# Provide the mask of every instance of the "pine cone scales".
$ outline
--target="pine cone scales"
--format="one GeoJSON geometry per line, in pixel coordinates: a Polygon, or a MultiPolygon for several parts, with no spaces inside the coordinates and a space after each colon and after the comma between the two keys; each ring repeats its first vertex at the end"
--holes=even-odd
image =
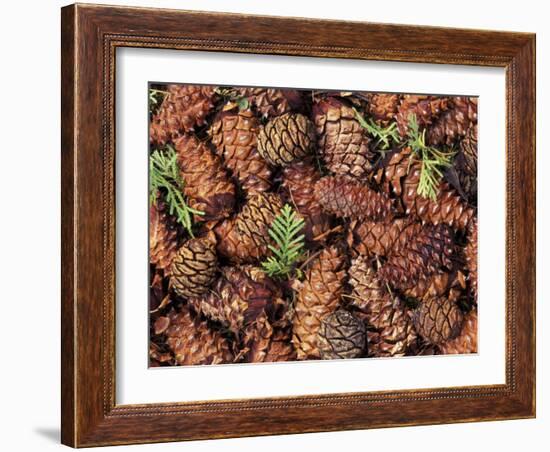
{"type": "Polygon", "coordinates": [[[450,229],[444,225],[431,226],[427,225],[422,227],[418,234],[409,241],[393,249],[386,263],[379,269],[378,274],[381,279],[395,288],[402,289],[422,279],[426,279],[441,268],[451,269],[452,263],[451,257],[454,251],[453,237],[450,229]]]}
{"type": "Polygon", "coordinates": [[[389,217],[393,211],[392,201],[383,193],[379,193],[368,187],[344,176],[329,176],[321,178],[315,185],[315,198],[321,205],[325,211],[340,217],[356,219],[382,220],[389,217]]]}
{"type": "Polygon", "coordinates": [[[456,167],[461,188],[469,200],[475,200],[477,195],[477,149],[478,145],[477,130],[477,125],[475,125],[470,127],[465,137],[460,143],[460,152],[456,158],[455,168],[456,167]]]}
{"type": "Polygon", "coordinates": [[[215,283],[211,291],[205,295],[189,300],[189,304],[198,312],[210,319],[219,322],[227,327],[238,336],[241,329],[255,320],[263,311],[273,317],[285,305],[281,298],[281,289],[261,270],[252,266],[243,266],[241,267],[226,267],[222,269],[222,275],[215,283]]]}
{"type": "Polygon", "coordinates": [[[451,301],[443,297],[436,297],[424,301],[415,312],[413,318],[417,332],[426,340],[435,345],[437,345],[457,337],[461,330],[463,321],[463,315],[459,308],[451,301]]]}
{"type": "Polygon", "coordinates": [[[177,222],[166,210],[164,203],[158,201],[151,205],[150,210],[149,253],[151,263],[155,265],[157,270],[163,270],[165,276],[169,276],[171,268],[171,264],[177,252],[180,241],[177,222]]]}
{"type": "Polygon", "coordinates": [[[309,161],[300,161],[292,164],[286,167],[283,172],[283,186],[287,190],[290,203],[295,206],[299,213],[305,220],[304,232],[308,241],[313,241],[315,237],[320,236],[330,230],[332,221],[331,216],[324,212],[320,204],[315,197],[315,184],[321,177],[317,169],[313,163],[309,161]]]}
{"type": "Polygon", "coordinates": [[[400,284],[400,289],[403,295],[407,297],[419,300],[424,300],[430,298],[445,296],[452,301],[457,301],[464,290],[466,286],[466,280],[465,275],[460,271],[453,270],[449,271],[443,270],[436,273],[426,279],[422,279],[417,282],[408,285],[400,284]]]}
{"type": "Polygon", "coordinates": [[[477,341],[478,319],[476,311],[470,311],[464,318],[462,329],[460,333],[456,338],[443,343],[438,346],[440,353],[445,354],[462,354],[477,353],[477,341]]]}
{"type": "Polygon", "coordinates": [[[276,117],[260,128],[260,132],[258,138],[258,151],[265,160],[274,166],[281,165],[285,165],[293,161],[304,157],[311,153],[313,144],[315,137],[315,132],[313,124],[304,116],[298,113],[288,113],[281,116],[276,117]]]}
{"type": "Polygon", "coordinates": [[[214,87],[210,86],[188,85],[170,85],[166,88],[168,93],[165,97],[159,110],[152,120],[150,126],[150,139],[151,143],[161,146],[165,145],[168,141],[173,141],[183,134],[194,131],[194,127],[204,125],[206,117],[214,107],[214,101],[216,96],[214,87]]]}
{"type": "Polygon", "coordinates": [[[293,324],[293,343],[296,349],[298,359],[319,358],[320,352],[317,346],[317,335],[323,319],[339,307],[342,293],[345,275],[344,267],[345,259],[337,248],[333,246],[323,250],[307,271],[304,281],[299,285],[295,302],[293,324]]]}
{"type": "Polygon", "coordinates": [[[353,221],[349,226],[347,238],[348,245],[361,255],[372,257],[373,256],[387,256],[397,242],[405,243],[418,233],[421,225],[405,218],[399,218],[394,220],[374,221],[353,221]]]}
{"type": "Polygon", "coordinates": [[[465,203],[456,192],[444,181],[440,182],[436,200],[422,197],[417,193],[418,185],[420,181],[421,165],[416,159],[411,148],[407,147],[392,156],[386,167],[379,170],[375,177],[376,181],[386,189],[391,191],[401,199],[407,214],[418,218],[422,221],[428,222],[436,225],[442,223],[446,224],[454,228],[465,229],[474,215],[474,210],[465,203]]]}
{"type": "Polygon", "coordinates": [[[365,326],[363,322],[348,311],[341,309],[329,315],[322,320],[318,335],[318,339],[317,343],[320,353],[322,359],[346,359],[355,358],[361,356],[366,348],[366,335],[365,326]]]}
{"type": "Polygon", "coordinates": [[[394,94],[368,93],[366,96],[368,101],[367,111],[374,120],[377,123],[382,126],[387,126],[393,119],[397,112],[402,96],[394,94]]]}
{"type": "Polygon", "coordinates": [[[442,144],[451,145],[459,138],[465,136],[471,125],[477,123],[477,98],[456,96],[451,98],[449,102],[449,109],[442,114],[428,129],[427,138],[428,143],[434,145],[438,145],[442,144]]]}
{"type": "Polygon", "coordinates": [[[239,88],[238,91],[241,96],[247,98],[261,116],[269,118],[279,116],[302,107],[302,98],[299,91],[295,90],[286,90],[271,88],[239,88]]]}
{"type": "Polygon", "coordinates": [[[233,209],[235,202],[235,187],[223,167],[220,159],[216,156],[202,143],[195,136],[184,135],[176,140],[175,145],[178,156],[178,162],[184,184],[184,193],[189,199],[189,204],[191,208],[201,211],[204,215],[195,215],[195,221],[207,221],[220,219],[228,217],[233,209]]]}
{"type": "Polygon", "coordinates": [[[234,360],[234,355],[227,340],[219,333],[210,329],[206,322],[195,317],[185,308],[178,312],[172,310],[166,317],[160,317],[155,321],[154,328],[155,335],[164,335],[168,346],[174,355],[177,365],[196,365],[230,363],[234,360]]]}
{"type": "Polygon", "coordinates": [[[369,147],[369,139],[365,131],[356,118],[354,110],[336,98],[330,97],[320,101],[314,105],[312,112],[318,138],[318,149],[328,169],[332,172],[339,175],[346,175],[359,178],[370,172],[372,168],[371,160],[375,157],[369,147]]]}
{"type": "Polygon", "coordinates": [[[444,97],[421,95],[404,95],[397,111],[396,118],[399,133],[403,137],[407,137],[409,130],[409,123],[411,115],[415,116],[420,129],[424,129],[431,124],[445,111],[449,108],[449,99],[444,97]]]}
{"type": "Polygon", "coordinates": [[[263,192],[270,189],[272,172],[266,162],[262,159],[257,150],[257,135],[260,124],[250,109],[242,111],[236,110],[222,112],[212,124],[209,133],[220,157],[222,157],[226,165],[237,178],[246,192],[263,192]]]}
{"type": "Polygon", "coordinates": [[[243,358],[245,362],[272,362],[291,361],[296,359],[296,353],[291,342],[292,335],[288,326],[281,327],[273,326],[264,312],[249,326],[244,330],[243,341],[244,346],[239,354],[239,358],[243,358]]]}
{"type": "Polygon", "coordinates": [[[391,295],[363,256],[353,260],[349,272],[349,283],[353,289],[349,304],[353,308],[364,318],[369,329],[368,334],[368,348],[369,356],[381,357],[388,356],[404,356],[416,341],[417,337],[409,311],[399,299],[391,295]]]}
{"type": "Polygon", "coordinates": [[[218,252],[222,255],[237,262],[252,262],[268,255],[270,240],[268,230],[274,219],[279,213],[282,207],[282,202],[278,195],[271,193],[257,193],[249,199],[239,214],[234,218],[221,223],[214,230],[218,239],[218,252]]]}
{"type": "Polygon", "coordinates": [[[192,239],[185,243],[178,251],[172,263],[171,270],[172,275],[170,280],[172,287],[177,294],[183,297],[195,297],[207,292],[210,285],[213,282],[217,268],[217,259],[215,251],[215,241],[208,237],[192,239]]]}
{"type": "Polygon", "coordinates": [[[467,242],[465,249],[466,267],[469,273],[468,276],[468,280],[475,299],[477,300],[478,290],[478,264],[477,260],[478,256],[478,228],[477,221],[471,223],[468,233],[467,242]]]}

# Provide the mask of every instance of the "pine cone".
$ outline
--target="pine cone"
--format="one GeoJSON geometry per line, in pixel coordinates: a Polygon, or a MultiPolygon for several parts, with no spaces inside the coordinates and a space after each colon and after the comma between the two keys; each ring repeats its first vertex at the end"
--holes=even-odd
{"type": "Polygon", "coordinates": [[[478,141],[477,136],[477,125],[475,125],[470,127],[466,136],[460,143],[460,151],[455,160],[455,168],[456,166],[460,186],[466,197],[469,201],[473,202],[476,200],[477,192],[477,145],[478,141]]]}
{"type": "Polygon", "coordinates": [[[347,359],[360,357],[366,349],[366,332],[364,323],[358,318],[346,310],[340,309],[329,315],[322,320],[318,335],[317,345],[322,359],[347,359]]]}
{"type": "Polygon", "coordinates": [[[310,154],[312,150],[315,137],[315,130],[313,124],[304,116],[298,113],[287,113],[271,120],[264,126],[260,127],[260,132],[258,136],[258,151],[263,158],[272,165],[285,165],[295,160],[300,159],[310,154]]]}
{"type": "Polygon", "coordinates": [[[478,290],[478,228],[477,221],[474,221],[470,226],[467,237],[467,243],[464,251],[466,259],[466,267],[468,271],[468,279],[472,294],[477,302],[478,290]]]}
{"type": "Polygon", "coordinates": [[[302,108],[303,101],[300,92],[296,90],[286,89],[264,88],[238,88],[237,91],[241,96],[247,98],[261,116],[270,118],[282,115],[291,111],[295,111],[302,108]]]}
{"type": "Polygon", "coordinates": [[[178,162],[184,184],[184,192],[187,197],[191,208],[204,212],[203,216],[195,215],[195,221],[207,221],[220,219],[228,217],[232,211],[235,203],[235,187],[225,170],[219,157],[212,154],[205,144],[200,142],[195,136],[185,135],[176,140],[175,145],[178,155],[178,162]]]}
{"type": "Polygon", "coordinates": [[[436,146],[442,144],[453,145],[457,139],[464,137],[471,126],[477,123],[477,98],[473,97],[464,97],[458,96],[449,98],[449,109],[439,116],[428,129],[427,136],[427,142],[432,145],[436,146]]]}
{"type": "Polygon", "coordinates": [[[154,333],[158,335],[163,334],[166,338],[166,343],[173,353],[177,365],[193,365],[231,363],[234,359],[229,342],[218,332],[210,329],[205,321],[193,316],[185,307],[179,313],[173,310],[165,317],[159,317],[154,323],[154,333]]]}
{"type": "Polygon", "coordinates": [[[156,269],[163,271],[164,276],[169,276],[171,264],[178,250],[181,240],[181,236],[180,229],[175,218],[169,214],[165,203],[157,200],[150,208],[150,213],[149,252],[150,262],[155,265],[156,269]]]}
{"type": "Polygon", "coordinates": [[[461,330],[463,322],[463,315],[459,308],[451,301],[443,297],[436,297],[423,301],[414,313],[413,318],[415,327],[419,335],[432,344],[437,345],[452,339],[458,336],[461,330]]]}
{"type": "Polygon", "coordinates": [[[404,95],[398,108],[396,119],[399,133],[403,137],[407,137],[409,130],[409,123],[411,115],[415,116],[418,125],[420,129],[426,128],[431,124],[445,111],[449,108],[449,99],[445,97],[421,95],[404,95]]]}
{"type": "Polygon", "coordinates": [[[344,176],[327,176],[319,180],[315,185],[315,198],[321,205],[326,212],[345,218],[359,219],[380,220],[387,218],[393,213],[392,201],[383,193],[377,192],[365,185],[344,176]]]}
{"type": "Polygon", "coordinates": [[[474,215],[474,209],[468,206],[452,188],[444,181],[440,182],[437,196],[435,200],[422,197],[417,192],[418,185],[420,180],[421,166],[410,147],[408,147],[390,157],[388,164],[377,172],[375,179],[386,191],[391,191],[400,198],[407,214],[417,218],[424,222],[428,222],[436,225],[442,223],[446,224],[454,228],[465,229],[474,215]]]}
{"type": "Polygon", "coordinates": [[[195,238],[188,241],[180,248],[172,263],[171,274],[171,285],[176,294],[186,298],[198,296],[208,291],[209,287],[214,280],[217,268],[217,258],[215,250],[215,240],[210,235],[209,237],[195,238]]]}
{"type": "Polygon", "coordinates": [[[345,258],[335,246],[324,249],[306,272],[305,279],[302,283],[297,284],[298,290],[295,302],[295,309],[293,321],[293,343],[296,349],[298,359],[319,358],[320,352],[317,346],[317,336],[322,320],[338,308],[343,289],[345,274],[344,268],[345,258]]]}
{"type": "Polygon", "coordinates": [[[251,237],[241,235],[236,226],[235,218],[225,220],[214,228],[217,239],[217,250],[218,254],[227,258],[236,263],[252,263],[260,257],[260,251],[266,250],[258,250],[251,237]]]}
{"type": "Polygon", "coordinates": [[[388,255],[396,243],[406,243],[421,229],[421,225],[406,218],[400,218],[396,219],[390,219],[377,222],[371,221],[352,221],[348,230],[347,241],[350,248],[358,254],[370,257],[377,256],[384,256],[388,255]]]}
{"type": "Polygon", "coordinates": [[[315,237],[321,236],[331,229],[332,222],[331,216],[324,212],[321,206],[314,196],[314,185],[320,179],[320,175],[316,167],[310,160],[293,163],[285,168],[283,172],[283,187],[287,190],[288,194],[289,202],[295,206],[299,214],[304,218],[305,222],[304,228],[306,239],[310,242],[314,241],[315,237]]]}
{"type": "Polygon", "coordinates": [[[367,111],[374,121],[381,126],[387,126],[394,118],[397,113],[399,105],[401,101],[401,95],[395,94],[371,93],[367,93],[366,97],[368,101],[367,111]]]}
{"type": "Polygon", "coordinates": [[[274,326],[269,320],[264,311],[257,319],[244,330],[242,342],[243,346],[238,358],[245,362],[271,362],[292,361],[296,359],[296,353],[291,341],[292,337],[291,330],[288,325],[282,327],[274,326]]]}
{"type": "Polygon", "coordinates": [[[172,355],[169,351],[166,345],[163,346],[151,341],[149,343],[149,367],[159,367],[168,365],[169,366],[174,365],[174,359],[172,355]]]}
{"type": "Polygon", "coordinates": [[[398,289],[407,288],[411,284],[415,284],[422,279],[426,279],[441,268],[451,269],[453,263],[451,259],[454,251],[453,235],[450,229],[444,225],[431,226],[427,225],[422,227],[418,234],[406,243],[393,247],[386,263],[379,269],[378,274],[381,280],[398,289]]]}
{"type": "Polygon", "coordinates": [[[240,267],[226,267],[222,269],[222,275],[214,284],[212,291],[202,296],[188,300],[190,305],[199,313],[212,320],[220,322],[231,330],[234,334],[239,335],[240,330],[255,321],[262,312],[266,312],[270,319],[277,318],[286,305],[282,297],[281,288],[259,268],[247,265],[240,267]]]}
{"type": "Polygon", "coordinates": [[[474,310],[465,315],[461,332],[456,338],[443,343],[438,346],[440,354],[462,354],[477,353],[477,339],[478,321],[477,312],[474,310]]]}
{"type": "Polygon", "coordinates": [[[368,350],[369,356],[379,357],[390,356],[404,356],[416,341],[417,337],[412,321],[410,313],[403,302],[389,293],[365,258],[361,256],[353,260],[349,272],[349,283],[353,289],[348,306],[356,311],[366,322],[368,329],[368,350]]]}
{"type": "Polygon", "coordinates": [[[257,135],[260,124],[250,109],[241,111],[237,109],[221,112],[217,117],[210,128],[209,133],[212,138],[212,143],[216,146],[217,154],[222,157],[226,165],[248,193],[255,192],[263,192],[269,190],[271,186],[271,169],[257,151],[257,135]]]}
{"type": "Polygon", "coordinates": [[[374,155],[369,147],[369,139],[364,128],[360,124],[356,118],[354,110],[343,102],[333,97],[329,97],[316,103],[313,108],[313,119],[317,131],[319,152],[329,170],[337,175],[346,175],[359,178],[364,176],[372,170],[372,162],[374,155]]]}
{"type": "Polygon", "coordinates": [[[407,285],[402,283],[400,289],[403,295],[409,298],[413,298],[421,301],[429,298],[442,297],[444,296],[452,301],[457,302],[466,287],[466,279],[464,274],[459,270],[453,269],[449,271],[440,271],[425,279],[421,279],[416,283],[407,285]]]}
{"type": "Polygon", "coordinates": [[[165,97],[157,113],[152,119],[150,126],[150,140],[154,145],[161,146],[165,145],[169,141],[173,141],[183,134],[194,131],[195,127],[205,125],[205,118],[213,109],[216,95],[215,88],[211,86],[189,85],[168,85],[167,89],[168,93],[165,97]]]}

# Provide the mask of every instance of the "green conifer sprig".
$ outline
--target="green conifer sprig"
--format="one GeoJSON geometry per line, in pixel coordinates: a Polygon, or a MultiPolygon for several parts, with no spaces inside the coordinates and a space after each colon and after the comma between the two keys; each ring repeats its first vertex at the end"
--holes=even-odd
{"type": "Polygon", "coordinates": [[[421,161],[421,170],[419,183],[417,188],[417,192],[420,196],[434,200],[437,198],[439,184],[443,176],[444,170],[452,165],[454,154],[453,150],[443,151],[431,146],[426,145],[425,138],[426,129],[420,130],[415,113],[411,113],[408,118],[408,130],[407,145],[411,147],[416,156],[421,161]]]}
{"type": "Polygon", "coordinates": [[[177,162],[177,155],[175,151],[172,147],[168,146],[165,152],[155,150],[150,157],[149,175],[150,181],[150,204],[155,203],[159,192],[162,190],[165,194],[165,199],[169,207],[170,214],[175,216],[178,222],[187,230],[191,237],[194,237],[192,215],[203,215],[205,213],[189,207],[183,194],[184,182],[181,176],[177,162]]]}
{"type": "Polygon", "coordinates": [[[294,210],[289,204],[285,204],[281,210],[280,214],[275,217],[268,232],[270,236],[277,246],[269,245],[269,249],[274,253],[262,265],[263,270],[270,276],[287,277],[292,273],[295,268],[295,264],[302,258],[304,246],[304,234],[300,233],[304,226],[304,219],[298,216],[294,210]]]}
{"type": "Polygon", "coordinates": [[[353,108],[356,118],[362,127],[366,129],[369,134],[376,140],[375,147],[383,151],[389,149],[394,144],[398,144],[400,140],[396,122],[392,122],[386,127],[382,127],[377,124],[371,119],[366,120],[354,106],[353,108]]]}
{"type": "Polygon", "coordinates": [[[157,111],[164,99],[170,92],[166,91],[150,88],[149,91],[149,110],[152,115],[157,111]]]}

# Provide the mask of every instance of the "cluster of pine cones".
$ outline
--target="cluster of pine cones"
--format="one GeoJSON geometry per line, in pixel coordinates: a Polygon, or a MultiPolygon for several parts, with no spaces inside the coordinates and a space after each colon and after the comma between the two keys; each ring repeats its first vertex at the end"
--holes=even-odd
{"type": "Polygon", "coordinates": [[[468,97],[331,92],[189,85],[158,85],[159,101],[150,111],[150,151],[171,146],[176,152],[185,197],[190,207],[203,213],[195,216],[193,238],[178,222],[160,190],[150,208],[150,366],[161,366],[463,353],[477,352],[477,99],[468,97]],[[285,279],[267,276],[260,264],[271,255],[269,228],[286,202],[304,219],[305,252],[294,273],[285,279]],[[406,141],[411,115],[415,117],[428,145],[453,151],[453,162],[437,183],[437,196],[429,199],[418,194],[423,162],[406,141]],[[358,115],[383,129],[393,124],[400,141],[383,150],[358,115]]]}

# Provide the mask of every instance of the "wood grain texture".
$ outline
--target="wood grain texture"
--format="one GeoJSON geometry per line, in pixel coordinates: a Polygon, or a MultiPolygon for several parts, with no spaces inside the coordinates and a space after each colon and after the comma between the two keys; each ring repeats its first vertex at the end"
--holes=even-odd
{"type": "Polygon", "coordinates": [[[73,447],[322,431],[534,417],[535,413],[535,38],[533,34],[346,22],[87,5],[72,5],[62,9],[62,442],[73,447]],[[507,170],[506,381],[505,385],[223,401],[119,406],[115,402],[115,355],[114,351],[115,279],[114,69],[116,48],[123,46],[365,59],[506,67],[507,76],[507,170]]]}

